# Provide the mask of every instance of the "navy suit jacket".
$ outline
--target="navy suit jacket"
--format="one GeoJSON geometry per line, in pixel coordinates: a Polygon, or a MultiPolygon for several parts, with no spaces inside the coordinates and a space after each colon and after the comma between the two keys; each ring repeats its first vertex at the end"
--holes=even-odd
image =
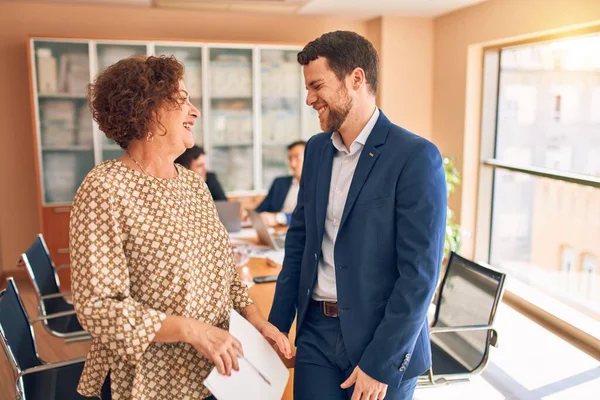
{"type": "Polygon", "coordinates": [[[207,172],[206,180],[206,184],[209,190],[214,201],[228,200],[227,196],[221,186],[216,174],[212,172],[207,172]]]}
{"type": "Polygon", "coordinates": [[[284,176],[282,177],[275,178],[269,190],[267,195],[261,204],[256,208],[255,212],[280,212],[282,209],[293,180],[293,176],[284,176]]]}
{"type": "MultiPolygon", "coordinates": [[[[393,124],[381,113],[363,149],[350,187],[335,243],[334,254],[339,318],[345,346],[351,362],[373,378],[394,387],[399,387],[401,381],[415,377],[425,372],[432,365],[427,318],[427,311],[437,283],[442,260],[445,231],[447,195],[442,159],[438,149],[429,141],[393,124]]],[[[288,332],[297,312],[297,333],[301,331],[316,279],[321,250],[330,185],[333,157],[336,151],[329,132],[314,135],[307,143],[297,205],[286,237],[285,254],[282,270],[278,277],[274,301],[268,320],[283,332],[288,332]]]]}

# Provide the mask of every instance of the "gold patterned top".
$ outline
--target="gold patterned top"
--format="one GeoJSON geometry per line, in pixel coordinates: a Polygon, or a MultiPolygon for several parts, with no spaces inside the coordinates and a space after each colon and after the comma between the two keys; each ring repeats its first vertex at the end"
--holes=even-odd
{"type": "Polygon", "coordinates": [[[70,248],[73,301],[81,325],[94,337],[78,387],[80,394],[99,397],[101,387],[110,370],[112,399],[202,399],[211,395],[202,383],[214,365],[187,343],[159,343],[151,341],[167,315],[185,316],[227,329],[231,307],[239,312],[252,302],[234,266],[229,236],[219,219],[208,188],[199,175],[178,165],[178,177],[174,179],[158,179],[134,170],[115,159],[98,165],[86,176],[75,197],[70,219],[70,248]]]}

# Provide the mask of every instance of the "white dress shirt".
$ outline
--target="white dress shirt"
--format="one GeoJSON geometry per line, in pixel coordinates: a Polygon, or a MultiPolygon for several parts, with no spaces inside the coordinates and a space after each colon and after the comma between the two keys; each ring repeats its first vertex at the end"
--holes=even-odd
{"type": "Polygon", "coordinates": [[[339,132],[335,132],[331,139],[334,146],[337,150],[333,160],[330,188],[326,215],[324,235],[322,243],[322,256],[319,262],[317,280],[312,296],[314,300],[337,302],[337,296],[334,253],[335,244],[348,193],[361,152],[381,112],[376,108],[371,118],[350,146],[348,151],[342,140],[339,132]]]}
{"type": "Polygon", "coordinates": [[[299,189],[299,183],[297,179],[293,178],[282,208],[281,212],[285,214],[292,214],[296,207],[299,189]]]}

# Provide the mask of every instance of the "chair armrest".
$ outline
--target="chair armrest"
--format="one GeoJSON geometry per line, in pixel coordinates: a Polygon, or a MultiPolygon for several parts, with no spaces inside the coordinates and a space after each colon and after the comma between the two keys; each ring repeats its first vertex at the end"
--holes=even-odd
{"type": "Polygon", "coordinates": [[[491,331],[492,336],[490,340],[491,345],[497,348],[498,334],[494,326],[490,325],[469,325],[467,326],[445,327],[430,327],[430,334],[447,333],[459,332],[480,331],[491,331]]]}
{"type": "Polygon", "coordinates": [[[42,365],[33,367],[20,372],[19,377],[25,375],[53,369],[72,365],[85,362],[86,358],[76,358],[78,359],[67,360],[59,362],[51,363],[46,363],[42,365]]]}
{"type": "Polygon", "coordinates": [[[68,263],[64,263],[66,264],[61,264],[55,267],[55,271],[58,271],[69,267],[71,265],[68,263]]]}
{"type": "Polygon", "coordinates": [[[495,328],[491,325],[468,325],[464,326],[459,326],[437,327],[430,327],[430,334],[441,333],[454,332],[469,331],[488,330],[492,330],[495,328]]]}
{"type": "Polygon", "coordinates": [[[38,317],[34,319],[31,319],[30,322],[32,324],[41,321],[52,319],[59,318],[72,315],[74,315],[77,313],[73,310],[68,310],[70,311],[65,311],[52,314],[44,315],[38,317]]]}
{"type": "Polygon", "coordinates": [[[42,296],[41,295],[40,300],[46,300],[50,299],[59,298],[69,297],[72,295],[71,292],[62,292],[58,293],[55,293],[47,295],[42,296]]]}

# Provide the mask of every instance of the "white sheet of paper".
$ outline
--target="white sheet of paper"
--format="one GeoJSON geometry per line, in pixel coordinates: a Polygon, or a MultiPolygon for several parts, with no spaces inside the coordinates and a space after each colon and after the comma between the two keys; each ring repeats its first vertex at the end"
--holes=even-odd
{"type": "Polygon", "coordinates": [[[238,359],[240,370],[232,372],[231,376],[223,376],[214,368],[203,383],[209,389],[218,400],[281,400],[289,377],[289,371],[283,363],[276,352],[262,335],[244,318],[234,310],[231,310],[230,333],[241,342],[245,357],[238,359]],[[270,385],[262,378],[261,374],[269,381],[270,385]]]}
{"type": "Polygon", "coordinates": [[[229,233],[230,238],[233,239],[253,239],[257,237],[256,230],[253,228],[244,228],[237,232],[233,232],[229,233]]]}

